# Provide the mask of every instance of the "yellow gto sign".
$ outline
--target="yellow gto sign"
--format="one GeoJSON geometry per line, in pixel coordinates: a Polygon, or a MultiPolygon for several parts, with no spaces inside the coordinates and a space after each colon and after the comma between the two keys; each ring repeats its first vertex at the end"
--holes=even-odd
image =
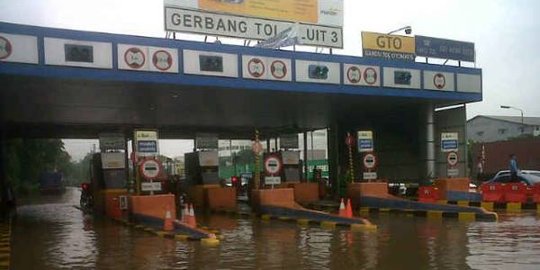
{"type": "Polygon", "coordinates": [[[386,58],[396,60],[405,60],[414,61],[415,55],[415,38],[413,37],[394,35],[388,35],[380,33],[368,32],[362,32],[362,45],[364,53],[364,56],[369,57],[386,58]]]}

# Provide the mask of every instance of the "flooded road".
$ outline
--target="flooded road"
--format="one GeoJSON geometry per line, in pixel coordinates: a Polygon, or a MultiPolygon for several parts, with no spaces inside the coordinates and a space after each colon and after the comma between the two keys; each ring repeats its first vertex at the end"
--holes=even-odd
{"type": "Polygon", "coordinates": [[[303,227],[293,223],[274,220],[268,221],[252,218],[238,218],[226,215],[201,216],[199,222],[220,230],[224,238],[218,247],[206,247],[197,242],[184,242],[161,238],[145,232],[120,225],[105,218],[101,219],[84,215],[72,205],[78,204],[79,190],[69,189],[63,196],[42,198],[18,209],[18,216],[13,225],[12,260],[12,269],[539,269],[540,261],[540,217],[534,212],[512,215],[501,214],[499,222],[479,222],[467,223],[451,220],[428,220],[423,218],[389,215],[373,216],[369,219],[380,227],[377,232],[352,232],[347,228],[327,230],[314,225],[303,227]]]}

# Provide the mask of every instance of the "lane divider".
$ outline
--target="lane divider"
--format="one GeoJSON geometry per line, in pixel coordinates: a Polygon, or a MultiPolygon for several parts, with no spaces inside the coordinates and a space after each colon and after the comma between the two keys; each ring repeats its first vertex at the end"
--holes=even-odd
{"type": "Polygon", "coordinates": [[[112,220],[123,225],[142,231],[155,235],[159,237],[181,241],[200,241],[200,243],[206,246],[215,246],[219,245],[220,241],[219,239],[223,239],[219,232],[214,230],[214,234],[216,234],[216,238],[203,238],[197,239],[185,234],[181,234],[173,232],[168,231],[158,230],[152,227],[147,226],[140,224],[133,223],[123,219],[113,219],[112,220]]]}
{"type": "Polygon", "coordinates": [[[535,210],[540,213],[540,203],[533,203],[511,202],[482,202],[460,201],[447,201],[441,200],[437,202],[441,204],[457,205],[462,206],[481,207],[489,211],[500,210],[505,210],[509,212],[515,212],[513,213],[521,212],[525,210],[535,210]]]}
{"type": "Polygon", "coordinates": [[[11,255],[11,219],[7,220],[7,221],[0,223],[0,269],[10,269],[11,255]]]}
{"type": "Polygon", "coordinates": [[[372,214],[385,215],[389,214],[410,216],[419,217],[423,217],[429,219],[437,220],[442,219],[457,219],[460,221],[468,222],[475,221],[497,221],[499,216],[495,213],[482,214],[471,212],[451,212],[428,210],[402,209],[373,208],[364,207],[359,210],[359,214],[364,216],[372,214]]]}
{"type": "MultiPolygon", "coordinates": [[[[200,241],[202,245],[209,246],[215,246],[219,245],[220,241],[224,237],[218,232],[220,231],[213,230],[205,237],[196,237],[188,235],[182,233],[178,233],[166,231],[152,227],[143,225],[144,224],[132,222],[123,218],[109,218],[116,222],[125,226],[129,227],[149,233],[150,233],[159,237],[165,238],[182,241],[200,241]]],[[[73,206],[77,209],[82,210],[79,206],[73,206]]]]}
{"type": "Polygon", "coordinates": [[[307,226],[311,224],[319,224],[321,228],[326,229],[335,229],[336,227],[340,227],[349,226],[351,230],[356,232],[361,231],[377,231],[377,226],[373,224],[342,224],[337,222],[331,221],[321,221],[303,218],[296,218],[288,216],[274,216],[267,214],[263,214],[259,217],[264,221],[268,221],[272,219],[283,221],[295,221],[300,226],[307,226]]]}

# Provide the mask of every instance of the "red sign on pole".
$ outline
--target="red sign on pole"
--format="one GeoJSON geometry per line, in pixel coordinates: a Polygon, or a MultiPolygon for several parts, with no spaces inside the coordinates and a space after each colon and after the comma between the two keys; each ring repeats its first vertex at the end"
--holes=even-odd
{"type": "Polygon", "coordinates": [[[351,146],[354,144],[354,137],[349,133],[347,136],[345,141],[346,145],[351,146]]]}

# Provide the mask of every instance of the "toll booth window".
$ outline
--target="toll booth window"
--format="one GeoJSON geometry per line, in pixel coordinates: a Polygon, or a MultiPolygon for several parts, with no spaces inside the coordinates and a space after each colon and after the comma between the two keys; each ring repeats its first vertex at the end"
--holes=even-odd
{"type": "Polygon", "coordinates": [[[94,62],[93,57],[93,48],[92,46],[84,45],[64,44],[65,56],[65,61],[68,62],[81,62],[92,63],[94,62]]]}
{"type": "Polygon", "coordinates": [[[199,57],[200,71],[219,72],[223,72],[223,58],[220,56],[214,56],[200,55],[199,57]]]}
{"type": "Polygon", "coordinates": [[[394,71],[394,84],[399,85],[410,85],[412,76],[410,72],[406,71],[394,71]]]}

